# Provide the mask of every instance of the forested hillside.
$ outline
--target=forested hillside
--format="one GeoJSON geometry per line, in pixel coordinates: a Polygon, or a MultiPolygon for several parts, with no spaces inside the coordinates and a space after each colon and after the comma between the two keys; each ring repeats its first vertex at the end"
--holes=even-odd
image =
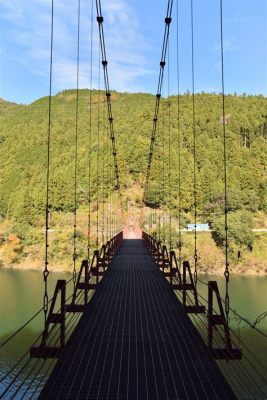
{"type": "MultiPolygon", "coordinates": [[[[0,134],[1,152],[0,205],[2,246],[7,245],[11,236],[19,246],[16,255],[23,253],[23,246],[41,242],[40,228],[43,224],[46,180],[48,98],[43,98],[27,106],[0,101],[0,134]]],[[[239,246],[252,247],[255,239],[252,228],[266,228],[267,194],[267,99],[261,96],[233,96],[226,96],[227,157],[230,233],[234,243],[239,246]]],[[[188,93],[180,97],[180,119],[177,115],[177,97],[162,99],[154,160],[146,203],[146,207],[159,208],[168,212],[166,205],[170,198],[171,212],[175,219],[178,214],[178,176],[179,131],[181,151],[181,203],[183,224],[193,222],[193,161],[192,96],[188,93]],[[167,181],[170,161],[170,188],[167,181]],[[171,144],[169,153],[169,138],[171,144]]],[[[215,94],[202,94],[195,95],[196,121],[197,203],[200,222],[209,222],[214,230],[213,238],[219,247],[223,239],[222,215],[224,204],[222,113],[221,97],[215,94]]],[[[117,143],[117,150],[124,200],[134,200],[140,203],[145,173],[152,126],[155,97],[148,94],[133,94],[112,92],[114,124],[117,143]]],[[[51,163],[51,212],[67,216],[73,210],[76,97],[76,91],[68,90],[53,96],[52,103],[51,163]]],[[[97,156],[104,167],[104,185],[105,197],[110,189],[107,172],[111,167],[111,160],[101,152],[109,146],[107,139],[107,118],[103,92],[80,90],[79,95],[78,140],[78,202],[81,210],[85,209],[88,199],[88,148],[91,116],[91,131],[92,137],[90,149],[93,205],[96,199],[97,177],[97,156]],[[92,104],[92,113],[90,113],[90,97],[92,104]]]]}

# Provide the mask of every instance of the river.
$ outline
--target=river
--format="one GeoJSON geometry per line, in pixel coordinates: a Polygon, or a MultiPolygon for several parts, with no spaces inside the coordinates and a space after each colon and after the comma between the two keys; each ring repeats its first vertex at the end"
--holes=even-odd
{"type": "MultiPolygon", "coordinates": [[[[20,326],[32,316],[36,311],[42,307],[43,280],[41,272],[36,271],[6,270],[2,269],[0,272],[0,314],[1,318],[0,331],[0,344],[20,326]]],[[[230,283],[230,307],[253,322],[259,314],[267,310],[267,277],[231,276],[230,283]]],[[[42,314],[37,318],[14,339],[1,352],[0,377],[8,370],[31,344],[41,331],[43,324],[43,316],[42,314]]],[[[263,337],[254,330],[241,323],[241,338],[260,361],[265,367],[267,363],[267,339],[263,337]]],[[[48,278],[49,284],[49,294],[52,295],[57,279],[69,279],[71,275],[64,273],[51,273],[48,278]]],[[[206,282],[210,279],[217,280],[222,296],[224,295],[224,278],[220,276],[215,276],[201,275],[200,279],[206,282]]],[[[267,317],[256,326],[267,335],[267,317]]],[[[198,290],[203,297],[207,298],[207,288],[204,284],[198,283],[198,290]]],[[[234,321],[232,317],[231,325],[239,337],[238,321],[234,321]]],[[[227,370],[227,365],[235,362],[225,363],[227,370]]],[[[267,372],[262,369],[263,374],[267,372]]],[[[0,393],[2,387],[0,383],[0,393]]]]}

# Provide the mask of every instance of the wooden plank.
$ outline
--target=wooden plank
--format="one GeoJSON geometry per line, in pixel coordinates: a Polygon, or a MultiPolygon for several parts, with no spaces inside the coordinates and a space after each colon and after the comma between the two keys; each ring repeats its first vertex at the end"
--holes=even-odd
{"type": "Polygon", "coordinates": [[[216,364],[211,353],[203,341],[175,295],[172,288],[147,251],[142,240],[124,240],[122,245],[111,266],[104,276],[58,361],[40,396],[40,399],[187,399],[237,399],[216,364]]]}

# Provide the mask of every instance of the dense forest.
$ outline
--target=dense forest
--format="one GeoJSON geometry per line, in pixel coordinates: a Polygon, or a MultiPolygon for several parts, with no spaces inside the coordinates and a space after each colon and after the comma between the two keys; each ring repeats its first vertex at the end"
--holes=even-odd
{"type": "MultiPolygon", "coordinates": [[[[33,246],[42,247],[46,182],[48,108],[48,98],[42,98],[29,105],[19,105],[0,100],[0,138],[2,158],[0,185],[0,198],[1,236],[0,253],[2,265],[20,262],[32,252],[42,253],[33,246]]],[[[264,96],[228,95],[225,100],[226,118],[229,228],[232,249],[240,248],[245,251],[257,249],[257,243],[266,244],[266,234],[252,232],[256,229],[267,229],[267,100],[264,96]]],[[[161,100],[155,150],[146,200],[146,210],[160,210],[164,214],[171,213],[175,226],[178,216],[179,200],[178,196],[179,176],[181,192],[181,219],[183,227],[193,222],[194,206],[194,146],[192,108],[192,96],[188,92],[178,98],[174,96],[161,100]]],[[[222,104],[220,95],[202,93],[195,95],[195,138],[196,186],[198,221],[209,223],[212,230],[212,240],[218,248],[223,245],[224,232],[223,219],[224,203],[224,164],[222,104]]],[[[113,188],[111,181],[112,160],[108,135],[107,114],[104,92],[98,91],[80,90],[78,114],[78,148],[77,169],[79,218],[81,237],[86,237],[86,209],[88,202],[88,155],[91,161],[91,205],[94,213],[97,197],[106,201],[113,188]]],[[[127,200],[133,200],[141,204],[154,111],[155,97],[148,94],[135,94],[112,92],[112,102],[123,203],[127,209],[127,200]]],[[[67,254],[66,240],[71,237],[71,213],[73,209],[74,187],[74,168],[76,117],[76,90],[67,90],[52,97],[52,109],[50,191],[50,208],[55,220],[51,222],[56,227],[64,225],[65,236],[57,240],[57,250],[64,249],[67,254]]],[[[264,259],[264,254],[258,249],[258,257],[264,259]]]]}

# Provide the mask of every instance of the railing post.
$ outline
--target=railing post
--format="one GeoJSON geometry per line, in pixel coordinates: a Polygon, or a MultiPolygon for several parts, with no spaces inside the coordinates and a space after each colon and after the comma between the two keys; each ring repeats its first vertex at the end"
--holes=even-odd
{"type": "Polygon", "coordinates": [[[242,353],[241,349],[235,348],[232,347],[231,339],[230,334],[230,330],[226,320],[219,292],[218,286],[216,281],[209,281],[208,284],[208,344],[213,354],[214,358],[219,359],[233,360],[234,359],[242,359],[242,353]],[[222,326],[224,330],[224,336],[225,348],[213,348],[213,328],[216,326],[222,326]],[[215,293],[219,309],[219,314],[213,314],[213,294],[215,293]]]}
{"type": "Polygon", "coordinates": [[[98,286],[99,282],[99,252],[100,251],[96,250],[96,283],[98,286]]]}
{"type": "Polygon", "coordinates": [[[61,280],[60,282],[59,280],[61,286],[60,291],[61,289],[61,314],[60,312],[61,318],[60,337],[60,346],[62,349],[65,345],[65,314],[66,296],[66,282],[65,280],[61,280]]]}
{"type": "Polygon", "coordinates": [[[183,276],[182,280],[183,282],[182,289],[183,305],[185,308],[186,304],[186,281],[187,283],[186,274],[186,261],[184,261],[183,264],[183,276]]]}
{"type": "Polygon", "coordinates": [[[183,305],[188,313],[204,313],[205,311],[205,306],[199,305],[198,297],[198,293],[197,293],[189,263],[188,261],[183,261],[183,282],[182,286],[183,296],[183,305]],[[194,305],[187,305],[186,303],[186,299],[187,291],[191,291],[193,293],[194,299],[194,305]],[[189,275],[190,283],[187,283],[187,271],[189,275]]]}
{"type": "Polygon", "coordinates": [[[30,356],[33,358],[58,358],[62,349],[65,345],[65,319],[66,285],[66,280],[58,280],[56,286],[50,307],[49,312],[44,330],[42,334],[42,338],[40,346],[36,347],[32,347],[30,350],[30,356]],[[49,330],[50,324],[60,324],[59,347],[47,346],[47,341],[49,334],[49,330]],[[59,292],[61,293],[60,299],[61,305],[59,313],[54,313],[54,310],[59,292]]]}
{"type": "Polygon", "coordinates": [[[212,319],[213,309],[213,285],[212,281],[209,281],[208,284],[208,345],[211,350],[213,346],[213,331],[211,319],[212,319]]]}
{"type": "Polygon", "coordinates": [[[173,250],[171,251],[170,252],[170,277],[170,282],[173,288],[181,288],[182,286],[182,278],[178,263],[177,261],[175,252],[173,250]],[[179,284],[177,285],[173,283],[173,278],[175,277],[178,276],[178,278],[179,284]]]}
{"type": "Polygon", "coordinates": [[[88,260],[83,260],[86,262],[85,271],[85,276],[84,281],[85,285],[84,290],[84,305],[87,305],[88,301],[88,293],[89,287],[88,289],[89,281],[88,264],[88,260]]]}

